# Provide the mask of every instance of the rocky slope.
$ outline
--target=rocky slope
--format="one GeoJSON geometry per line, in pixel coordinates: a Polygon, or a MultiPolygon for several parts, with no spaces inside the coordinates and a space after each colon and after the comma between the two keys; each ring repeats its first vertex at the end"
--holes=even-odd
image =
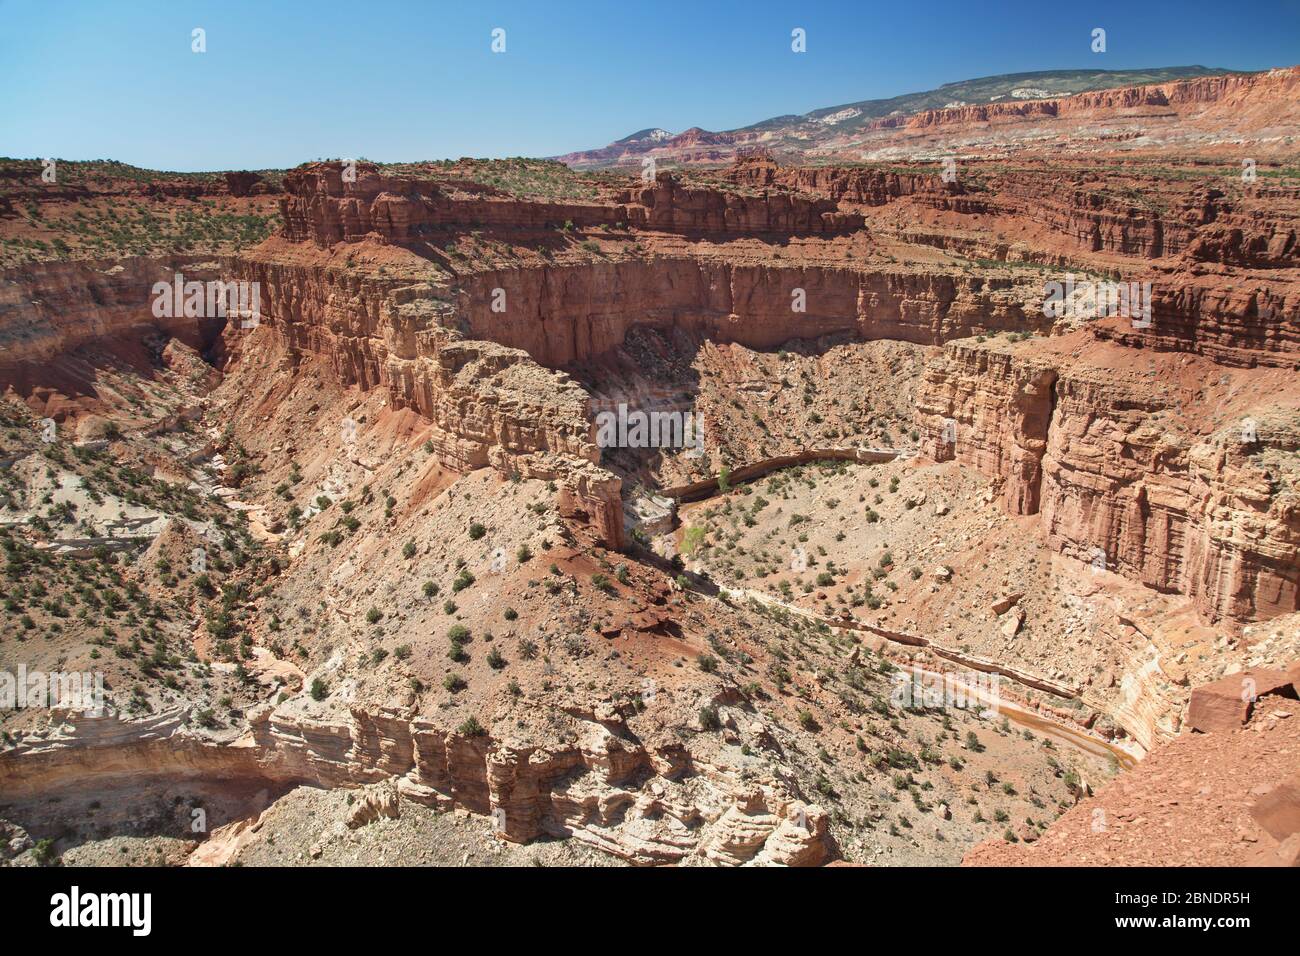
{"type": "Polygon", "coordinates": [[[1262,697],[1245,726],[1217,733],[1184,735],[1145,760],[1134,772],[1114,781],[1062,817],[1039,839],[1024,844],[993,841],[975,847],[962,862],[968,866],[1297,866],[1300,850],[1300,792],[1295,773],[1300,737],[1295,729],[1296,703],[1294,693],[1262,697]]]}

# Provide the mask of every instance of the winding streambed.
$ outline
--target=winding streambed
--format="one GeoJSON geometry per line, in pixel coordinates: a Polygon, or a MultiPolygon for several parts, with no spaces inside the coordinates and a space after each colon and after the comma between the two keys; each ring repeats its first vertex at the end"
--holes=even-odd
{"type": "MultiPolygon", "coordinates": [[[[935,671],[909,663],[897,665],[908,672],[944,680],[959,687],[967,694],[1020,726],[1046,736],[1089,756],[1115,760],[1122,769],[1132,769],[1144,754],[1077,725],[1046,716],[999,695],[995,698],[983,689],[961,681],[950,673],[935,671]]],[[[937,652],[941,651],[923,638],[899,635],[897,640],[888,632],[855,622],[825,617],[752,590],[724,588],[719,589],[722,595],[744,600],[753,599],[765,604],[778,607],[809,620],[837,629],[864,630],[905,646],[923,648],[937,652]]],[[[1029,688],[1054,693],[1045,679],[1037,679],[997,665],[979,666],[983,661],[953,652],[939,655],[972,669],[997,674],[1029,688]]],[[[1060,696],[1078,696],[1066,692],[1060,696]]]]}

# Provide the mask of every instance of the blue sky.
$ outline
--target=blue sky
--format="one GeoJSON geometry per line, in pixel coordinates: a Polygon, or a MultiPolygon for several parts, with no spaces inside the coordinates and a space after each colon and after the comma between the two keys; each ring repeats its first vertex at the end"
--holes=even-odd
{"type": "Polygon", "coordinates": [[[386,161],[472,156],[550,155],[604,144],[643,127],[728,129],[787,113],[933,88],[942,83],[992,74],[1058,68],[1129,68],[1197,64],[1247,70],[1300,63],[1300,0],[1087,3],[930,0],[827,2],[628,0],[459,3],[339,0],[309,2],[0,0],[0,155],[73,159],[110,158],[159,169],[279,168],[326,156],[361,156],[386,161]],[[792,54],[789,35],[796,26],[807,30],[807,54],[792,54]],[[1107,30],[1107,53],[1090,52],[1090,31],[1099,25],[1107,30]],[[206,29],[207,53],[191,53],[191,30],[206,29]],[[491,53],[491,30],[506,30],[506,53],[491,53]]]}

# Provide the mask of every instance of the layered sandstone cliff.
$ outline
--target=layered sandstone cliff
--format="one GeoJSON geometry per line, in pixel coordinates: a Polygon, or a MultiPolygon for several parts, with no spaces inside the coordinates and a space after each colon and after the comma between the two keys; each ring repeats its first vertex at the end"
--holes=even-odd
{"type": "Polygon", "coordinates": [[[936,461],[956,460],[998,480],[1004,508],[1014,515],[1037,514],[1041,502],[1042,462],[1052,418],[1057,371],[1044,362],[1014,358],[1008,353],[956,344],[949,345],[942,359],[928,365],[918,396],[918,412],[924,425],[918,450],[936,461]]]}
{"type": "Polygon", "coordinates": [[[327,259],[297,256],[292,247],[272,244],[238,259],[233,267],[240,278],[259,283],[266,332],[290,354],[308,352],[325,358],[342,384],[387,389],[395,407],[413,408],[436,425],[431,445],[448,467],[462,471],[490,465],[504,474],[555,480],[564,487],[560,502],[566,513],[588,520],[600,538],[615,549],[624,544],[619,479],[600,468],[586,392],[568,378],[538,365],[526,352],[485,339],[467,338],[461,331],[455,304],[439,286],[354,271],[327,259]]]}
{"type": "Polygon", "coordinates": [[[1172,421],[1186,394],[1164,388],[1118,349],[1096,351],[1085,361],[1071,354],[1039,355],[1032,349],[953,342],[928,369],[917,399],[923,452],[941,460],[954,458],[999,480],[1005,507],[1017,514],[1038,514],[1048,542],[1057,550],[1140,581],[1158,590],[1189,596],[1205,619],[1234,626],[1300,610],[1300,499],[1295,452],[1300,445],[1300,418],[1294,408],[1239,418],[1198,434],[1172,421]]]}
{"type": "Polygon", "coordinates": [[[896,199],[908,197],[934,208],[975,214],[987,211],[987,204],[982,198],[970,195],[964,185],[955,178],[946,182],[940,173],[929,173],[919,169],[914,173],[868,166],[779,166],[766,151],[754,151],[739,157],[726,178],[739,185],[757,188],[779,186],[848,203],[869,206],[882,206],[896,199]]]}
{"type": "Polygon", "coordinates": [[[627,258],[480,270],[452,281],[416,281],[347,265],[345,247],[330,253],[287,240],[273,240],[233,261],[235,275],[260,285],[264,326],[291,354],[301,350],[324,356],[344,384],[387,389],[397,407],[414,408],[438,427],[432,444],[451,467],[464,470],[489,465],[505,473],[558,481],[562,512],[589,520],[609,545],[622,544],[618,478],[600,468],[588,393],[556,369],[589,362],[621,346],[631,328],[644,325],[767,350],[793,339],[850,331],[866,339],[895,339],[931,345],[966,335],[1048,325],[1048,320],[1026,303],[1027,292],[1007,280],[812,264],[739,264],[722,255],[627,258]]]}
{"type": "Polygon", "coordinates": [[[761,349],[774,348],[793,338],[813,338],[835,332],[857,332],[864,340],[887,339],[934,345],[968,335],[1051,326],[1039,309],[1025,299],[1033,294],[1006,279],[963,276],[900,269],[856,268],[809,263],[735,263],[723,256],[702,255],[594,262],[580,265],[485,271],[461,280],[455,304],[473,338],[487,338],[525,351],[544,364],[557,367],[590,360],[619,345],[634,325],[697,332],[715,340],[761,349]],[[494,289],[504,290],[505,311],[493,311],[494,289]]]}
{"type": "Polygon", "coordinates": [[[0,755],[0,797],[10,804],[36,800],[93,782],[99,787],[148,787],[152,782],[182,779],[283,791],[293,786],[353,787],[395,780],[401,798],[443,810],[458,808],[489,817],[498,836],[521,844],[545,835],[577,839],[636,864],[677,863],[693,859],[718,865],[818,865],[828,856],[827,815],[818,807],[798,799],[776,778],[739,782],[734,768],[708,755],[694,753],[674,737],[647,744],[628,732],[625,715],[611,709],[574,716],[574,743],[538,744],[506,741],[444,729],[401,708],[330,710],[297,701],[277,708],[267,705],[251,715],[251,735],[226,744],[195,736],[177,720],[122,721],[112,714],[95,719],[72,715],[59,716],[51,733],[0,755]]]}
{"type": "Polygon", "coordinates": [[[1220,365],[1246,368],[1264,366],[1294,370],[1300,363],[1300,285],[1285,275],[1275,276],[1257,273],[1242,275],[1168,270],[1142,277],[1150,283],[1151,322],[1120,321],[1096,324],[1096,337],[1132,347],[1152,347],[1163,352],[1181,352],[1207,356],[1220,365]]]}
{"type": "Polygon", "coordinates": [[[924,130],[939,126],[971,124],[1039,118],[1080,117],[1138,111],[1152,112],[1162,110],[1190,114],[1210,111],[1222,115],[1246,105],[1294,104],[1300,89],[1300,68],[1273,70],[1257,74],[1234,74],[1186,79],[1160,84],[1083,92],[1067,97],[1022,101],[1012,101],[920,111],[908,117],[890,117],[878,122],[877,128],[906,127],[913,130],[924,130]]]}
{"type": "Polygon", "coordinates": [[[639,227],[671,232],[717,234],[813,234],[845,232],[861,228],[864,222],[861,215],[839,212],[836,201],[783,192],[765,192],[753,195],[682,185],[670,172],[660,172],[652,185],[622,194],[620,198],[625,202],[628,222],[639,227]]]}
{"type": "Polygon", "coordinates": [[[220,276],[220,263],[177,257],[133,258],[118,260],[39,263],[0,273],[0,366],[7,381],[25,368],[33,372],[89,343],[128,344],[141,329],[155,328],[199,349],[208,346],[225,320],[209,321],[181,316],[156,318],[153,308],[155,282],[172,284],[178,272],[187,281],[205,282],[220,276]]]}
{"type": "Polygon", "coordinates": [[[373,163],[311,163],[285,174],[285,194],[280,201],[285,237],[297,241],[312,241],[322,246],[359,240],[371,234],[396,243],[410,242],[433,229],[444,226],[496,226],[539,229],[556,228],[568,222],[581,227],[614,225],[627,219],[616,205],[536,202],[492,195],[455,198],[446,186],[428,179],[384,175],[373,163]]]}
{"type": "Polygon", "coordinates": [[[816,234],[842,232],[862,228],[862,216],[839,212],[833,200],[779,191],[755,195],[681,184],[670,172],[660,172],[652,184],[616,193],[611,202],[571,203],[533,201],[481,192],[473,194],[453,193],[454,186],[433,180],[385,175],[374,164],[312,163],[286,174],[281,209],[287,238],[324,246],[361,239],[372,234],[394,243],[412,243],[440,228],[473,227],[548,230],[559,228],[633,227],[690,234],[816,234]]]}

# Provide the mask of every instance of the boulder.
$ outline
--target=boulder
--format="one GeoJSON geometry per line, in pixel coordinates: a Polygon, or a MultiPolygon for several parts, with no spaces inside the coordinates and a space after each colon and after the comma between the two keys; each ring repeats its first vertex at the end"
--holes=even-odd
{"type": "Polygon", "coordinates": [[[1000,616],[1017,604],[1023,598],[1023,593],[1014,593],[994,602],[991,606],[993,613],[1000,616]]]}
{"type": "Polygon", "coordinates": [[[1255,700],[1264,695],[1276,693],[1295,694],[1290,676],[1287,671],[1253,668],[1192,689],[1186,724],[1190,729],[1205,733],[1234,731],[1244,725],[1249,718],[1255,700]]]}
{"type": "Polygon", "coordinates": [[[1274,846],[1265,841],[1262,845],[1259,853],[1255,861],[1256,865],[1269,866],[1300,867],[1300,833],[1296,833],[1274,846]]]}
{"type": "Polygon", "coordinates": [[[1274,787],[1258,798],[1250,810],[1251,817],[1275,839],[1281,842],[1300,833],[1300,773],[1274,787]]]}
{"type": "Polygon", "coordinates": [[[1008,639],[1013,638],[1020,630],[1025,618],[1024,610],[1018,607],[1013,607],[1002,623],[1001,628],[1001,632],[1004,637],[1008,639]]]}

